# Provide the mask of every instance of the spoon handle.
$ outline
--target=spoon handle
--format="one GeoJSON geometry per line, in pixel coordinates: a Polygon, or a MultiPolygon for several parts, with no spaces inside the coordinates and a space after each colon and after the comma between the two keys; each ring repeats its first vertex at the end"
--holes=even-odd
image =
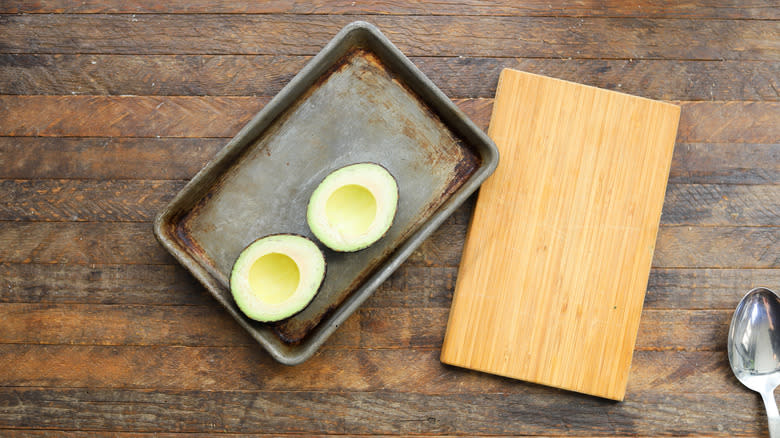
{"type": "Polygon", "coordinates": [[[769,428],[770,438],[780,438],[780,415],[778,412],[778,408],[775,399],[773,390],[761,391],[761,395],[766,409],[769,422],[769,428]]]}

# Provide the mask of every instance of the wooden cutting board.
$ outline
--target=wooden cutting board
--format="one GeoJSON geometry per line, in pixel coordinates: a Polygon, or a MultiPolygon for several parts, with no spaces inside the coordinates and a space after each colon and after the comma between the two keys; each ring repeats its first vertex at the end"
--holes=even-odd
{"type": "Polygon", "coordinates": [[[674,105],[513,70],[506,69],[501,73],[489,133],[501,153],[499,168],[481,188],[463,254],[441,356],[444,363],[618,400],[624,396],[655,243],[680,113],[674,105]]]}

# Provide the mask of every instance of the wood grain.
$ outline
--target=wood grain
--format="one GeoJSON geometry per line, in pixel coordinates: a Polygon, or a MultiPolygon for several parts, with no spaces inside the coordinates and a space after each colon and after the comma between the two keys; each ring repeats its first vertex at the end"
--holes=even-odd
{"type": "Polygon", "coordinates": [[[125,304],[178,305],[217,305],[217,301],[180,265],[150,265],[102,264],[82,265],[64,264],[0,263],[0,302],[11,303],[125,304]]]}
{"type": "MultiPolygon", "coordinates": [[[[218,304],[194,278],[179,265],[112,265],[108,264],[84,265],[1,263],[0,268],[0,303],[112,304],[177,305],[181,306],[192,305],[213,306],[218,304]]],[[[404,264],[377,291],[371,298],[374,306],[403,307],[448,307],[457,271],[457,267],[426,267],[404,264]]]]}
{"type": "MultiPolygon", "coordinates": [[[[227,143],[228,139],[218,138],[166,138],[4,137],[0,136],[0,179],[38,179],[190,179],[227,143]]],[[[780,180],[780,144],[700,143],[678,143],[675,148],[669,180],[671,184],[778,184],[780,180]]]]}
{"type": "Polygon", "coordinates": [[[185,185],[185,181],[123,180],[96,181],[72,180],[0,180],[0,192],[8,194],[0,204],[0,221],[41,221],[64,222],[96,221],[107,222],[151,222],[155,216],[185,185]]]}
{"type": "Polygon", "coordinates": [[[780,109],[780,104],[772,108],[766,107],[758,102],[745,103],[737,102],[726,102],[718,104],[699,102],[692,102],[683,106],[680,123],[678,138],[690,143],[701,142],[716,142],[729,143],[751,138],[753,143],[777,143],[780,136],[780,109]],[[753,137],[760,132],[765,135],[759,138],[753,137]],[[739,107],[739,112],[732,111],[739,107]]]}
{"type": "MultiPolygon", "coordinates": [[[[112,345],[156,346],[163,345],[186,346],[245,346],[256,347],[256,343],[215,303],[209,306],[162,306],[11,303],[0,304],[0,343],[25,344],[112,345]]],[[[441,346],[449,308],[379,308],[365,307],[358,310],[329,341],[325,348],[398,349],[412,348],[437,349],[441,346]]],[[[636,347],[637,351],[648,350],[725,351],[725,338],[732,313],[730,310],[646,310],[642,315],[636,347]],[[686,330],[687,327],[698,327],[695,331],[686,330]]]]}
{"type": "Polygon", "coordinates": [[[757,144],[749,145],[721,143],[678,143],[676,146],[669,178],[670,183],[690,183],[777,184],[780,180],[780,144],[757,144]]]}
{"type": "Polygon", "coordinates": [[[8,0],[0,9],[0,13],[213,13],[268,14],[316,14],[447,15],[572,16],[581,17],[607,16],[616,17],[734,18],[777,19],[780,15],[772,1],[752,1],[747,6],[738,1],[688,0],[670,4],[649,0],[634,2],[630,5],[620,1],[583,1],[567,4],[553,4],[548,1],[526,0],[520,3],[509,0],[491,1],[481,0],[458,4],[456,9],[451,1],[438,0],[427,1],[424,5],[414,1],[372,2],[353,2],[348,0],[299,2],[280,0],[258,2],[217,0],[205,1],[179,0],[164,2],[142,0],[131,3],[118,0],[105,1],[87,0],[76,3],[61,0],[42,2],[35,0],[8,0]]]}
{"type": "Polygon", "coordinates": [[[145,96],[141,97],[107,96],[0,96],[0,113],[6,114],[2,121],[2,134],[13,136],[98,136],[102,137],[121,136],[146,137],[233,137],[269,99],[253,97],[207,97],[171,96],[161,97],[145,96]],[[93,117],[82,117],[88,113],[93,117]]]}
{"type": "Polygon", "coordinates": [[[652,270],[648,283],[648,291],[645,302],[645,309],[672,309],[676,308],[687,309],[724,309],[733,310],[744,294],[749,290],[756,287],[776,285],[780,284],[780,269],[683,269],[661,268],[652,270]]]}
{"type": "MultiPolygon", "coordinates": [[[[646,309],[642,313],[635,347],[635,351],[653,350],[698,351],[725,351],[726,347],[725,340],[733,310],[664,310],[646,309]]],[[[367,308],[357,313],[360,327],[360,348],[427,348],[438,349],[442,345],[449,309],[413,309],[367,308]]]]}
{"type": "Polygon", "coordinates": [[[763,226],[775,226],[780,223],[780,185],[728,185],[668,184],[660,223],[667,225],[686,225],[709,226],[732,225],[763,226]]]}
{"type": "Polygon", "coordinates": [[[255,341],[225,312],[214,302],[212,306],[142,306],[123,304],[117,305],[38,304],[16,303],[0,304],[0,344],[77,344],[100,345],[188,345],[209,346],[256,345],[255,341]]]}
{"type": "MultiPolygon", "coordinates": [[[[0,228],[0,263],[137,264],[174,264],[174,260],[155,240],[149,223],[106,223],[94,222],[80,223],[58,222],[4,222],[0,228]]],[[[717,227],[664,226],[659,229],[653,268],[714,268],[737,267],[744,269],[755,268],[775,268],[780,264],[779,255],[774,249],[780,240],[780,227],[745,227],[739,226],[717,227]]],[[[410,256],[408,263],[416,266],[443,267],[457,266],[460,260],[463,242],[466,234],[466,226],[447,221],[410,256]]]]}
{"type": "Polygon", "coordinates": [[[0,177],[11,179],[112,179],[189,180],[230,140],[225,138],[105,138],[21,137],[0,137],[0,177]]]}
{"type": "Polygon", "coordinates": [[[5,222],[0,229],[0,263],[16,263],[113,264],[175,264],[175,259],[157,243],[152,233],[152,223],[86,223],[76,226],[72,223],[57,223],[5,222]]]}
{"type": "MultiPolygon", "coordinates": [[[[222,432],[178,432],[172,433],[168,432],[138,433],[136,432],[76,431],[57,429],[3,429],[3,434],[9,438],[22,437],[45,437],[52,436],[77,438],[86,437],[100,438],[104,437],[119,438],[142,438],[151,434],[156,438],[210,437],[233,437],[236,433],[222,432]]],[[[260,433],[241,433],[241,436],[261,438],[274,437],[295,437],[301,435],[294,433],[260,433]]],[[[388,437],[393,435],[359,434],[350,434],[346,436],[357,438],[366,437],[388,437]]],[[[429,437],[430,435],[423,433],[417,434],[405,434],[406,437],[416,438],[417,437],[429,437]]],[[[310,438],[324,438],[330,436],[329,434],[306,434],[310,438]]],[[[435,435],[439,438],[453,438],[458,435],[441,435],[435,435]]],[[[635,435],[641,438],[646,437],[643,435],[635,435]]]]}
{"type": "MultiPolygon", "coordinates": [[[[0,91],[5,94],[84,95],[275,95],[311,58],[303,56],[221,55],[70,55],[0,54],[0,91]]],[[[462,57],[414,57],[410,60],[451,98],[494,97],[500,69],[512,68],[655,99],[674,100],[732,100],[775,101],[780,99],[776,74],[780,66],[777,62],[649,60],[551,59],[462,57]]]]}
{"type": "Polygon", "coordinates": [[[466,242],[441,355],[445,363],[617,400],[623,400],[657,234],[680,111],[679,107],[509,69],[502,71],[489,132],[502,154],[502,163],[481,189],[466,242]]]}
{"type": "Polygon", "coordinates": [[[775,0],[596,1],[393,1],[99,0],[9,0],[0,2],[0,435],[13,437],[356,436],[768,436],[760,397],[742,387],[731,375],[723,349],[729,315],[745,291],[760,284],[780,291],[778,192],[780,185],[780,83],[780,10],[775,0]],[[483,129],[487,129],[500,69],[513,68],[682,105],[683,119],[673,159],[653,268],[650,275],[625,402],[619,404],[443,365],[437,358],[458,274],[458,264],[475,200],[471,198],[341,326],[313,360],[295,368],[278,365],[238,327],[199,283],[160,248],[150,232],[153,214],[191,177],[346,23],[360,19],[374,23],[483,129]]]}
{"type": "Polygon", "coordinates": [[[780,50],[775,44],[780,28],[775,21],[749,20],[701,20],[610,18],[537,17],[349,16],[327,15],[165,15],[151,14],[125,15],[94,15],[23,14],[2,16],[0,31],[4,38],[0,45],[0,53],[171,54],[224,54],[315,55],[344,25],[356,20],[368,20],[377,26],[408,56],[555,57],[610,59],[758,60],[777,61],[780,50]]]}
{"type": "MultiPolygon", "coordinates": [[[[217,302],[179,265],[79,265],[2,263],[0,267],[0,303],[93,304],[190,305],[214,306],[217,302]]],[[[651,270],[644,309],[711,309],[732,310],[745,292],[753,287],[780,284],[780,269],[693,269],[658,268],[651,270]]],[[[364,308],[449,308],[457,274],[457,267],[432,267],[405,263],[369,299],[364,308]]]]}
{"type": "MultiPolygon", "coordinates": [[[[255,340],[233,320],[216,301],[207,306],[182,306],[168,305],[162,306],[112,305],[36,304],[0,304],[0,333],[0,343],[22,344],[134,345],[139,346],[180,345],[193,346],[247,346],[260,349],[255,340]]],[[[357,316],[344,323],[341,330],[329,339],[328,347],[357,347],[361,344],[359,326],[361,318],[357,316]]]]}
{"type": "MultiPolygon", "coordinates": [[[[15,387],[48,387],[180,390],[201,389],[215,391],[401,391],[413,387],[418,394],[522,394],[534,385],[441,364],[438,358],[438,349],[322,349],[304,367],[287,367],[277,363],[258,346],[212,347],[168,346],[98,346],[1,344],[0,362],[9,370],[0,376],[0,385],[15,387]],[[404,367],[383,367],[383,363],[404,363],[404,367]]],[[[632,366],[629,391],[633,394],[650,393],[674,395],[684,392],[712,395],[738,391],[741,386],[731,374],[728,361],[722,351],[636,351],[632,366]],[[705,369],[691,369],[696,362],[709,364],[705,369]]]]}
{"type": "Polygon", "coordinates": [[[653,267],[706,267],[697,265],[700,260],[707,260],[708,267],[755,268],[777,268],[780,264],[780,253],[776,249],[780,239],[780,227],[770,227],[698,228],[683,226],[664,227],[658,235],[653,262],[653,267]]]}
{"type": "MultiPolygon", "coordinates": [[[[209,306],[177,306],[58,304],[0,303],[0,344],[45,344],[137,346],[216,346],[220,347],[245,346],[259,349],[256,342],[215,303],[209,306]]],[[[440,345],[448,308],[401,308],[365,308],[357,311],[328,342],[325,348],[397,349],[406,347],[432,349],[440,345]]]]}
{"type": "Polygon", "coordinates": [[[319,433],[404,435],[425,432],[429,434],[485,435],[504,434],[562,435],[574,433],[585,435],[640,435],[651,429],[659,435],[759,436],[767,434],[765,423],[747,413],[762,408],[753,393],[734,389],[714,397],[693,393],[637,393],[624,403],[616,404],[518,383],[523,393],[501,394],[426,394],[391,391],[361,392],[349,391],[333,393],[306,391],[257,392],[183,391],[71,388],[54,389],[38,388],[0,388],[0,403],[8,407],[0,411],[0,427],[31,427],[61,429],[116,430],[143,432],[222,432],[247,433],[289,429],[289,418],[296,418],[292,431],[301,434],[319,433]],[[745,409],[723,409],[724,404],[745,409]],[[451,415],[464,410],[468,415],[451,415]]]}
{"type": "MultiPolygon", "coordinates": [[[[0,228],[0,263],[43,263],[86,264],[172,264],[176,263],[172,256],[154,239],[151,223],[141,223],[91,222],[83,223],[61,222],[4,222],[0,228]]],[[[448,220],[434,233],[434,238],[425,241],[422,245],[409,259],[411,263],[432,266],[456,266],[460,258],[460,250],[466,229],[465,225],[448,220]]]]}
{"type": "MultiPolygon", "coordinates": [[[[9,114],[7,118],[0,118],[0,136],[158,137],[232,137],[269,99],[265,97],[217,97],[213,96],[193,97],[169,96],[28,96],[0,95],[0,113],[9,114]],[[81,117],[83,113],[93,114],[90,118],[81,117]]],[[[777,144],[780,137],[780,127],[776,122],[780,117],[780,102],[676,102],[682,109],[677,142],[690,143],[777,144]]],[[[492,109],[493,99],[454,99],[455,103],[482,129],[487,129],[492,109]]]]}
{"type": "MultiPolygon", "coordinates": [[[[137,180],[47,180],[0,180],[0,191],[9,194],[0,204],[0,221],[91,222],[151,222],[155,216],[185,185],[184,181],[137,180]]],[[[666,225],[727,226],[739,225],[748,226],[770,226],[780,222],[780,185],[754,185],[670,184],[667,188],[661,223],[666,225]]],[[[472,207],[457,209],[454,222],[464,225],[468,224],[472,207]]]]}

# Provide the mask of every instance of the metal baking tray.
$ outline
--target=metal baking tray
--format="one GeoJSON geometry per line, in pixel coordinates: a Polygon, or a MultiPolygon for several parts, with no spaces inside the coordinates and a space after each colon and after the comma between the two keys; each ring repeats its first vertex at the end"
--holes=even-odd
{"type": "Polygon", "coordinates": [[[375,27],[365,22],[352,22],[341,31],[185,186],[155,219],[154,232],[161,244],[205,286],[226,309],[275,359],[286,364],[297,364],[307,360],[337,327],[493,172],[499,159],[495,144],[428,79],[375,27]],[[232,265],[242,249],[256,238],[275,233],[297,233],[314,239],[306,224],[306,205],[313,190],[327,174],[342,166],[360,162],[373,162],[383,165],[396,177],[399,188],[399,204],[394,224],[382,239],[369,248],[355,253],[335,253],[324,248],[328,271],[319,294],[303,311],[279,323],[265,324],[248,319],[235,305],[227,283],[232,265]]]}

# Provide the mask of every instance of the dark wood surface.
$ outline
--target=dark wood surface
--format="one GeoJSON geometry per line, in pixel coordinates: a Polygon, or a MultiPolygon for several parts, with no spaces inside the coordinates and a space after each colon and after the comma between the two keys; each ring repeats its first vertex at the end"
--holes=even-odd
{"type": "Polygon", "coordinates": [[[0,8],[0,436],[66,436],[220,435],[538,435],[547,436],[664,435],[767,436],[766,418],[758,395],[741,386],[731,374],[725,352],[728,322],[741,295],[756,284],[780,289],[780,5],[773,0],[660,2],[503,0],[458,2],[242,1],[6,0],[0,8]],[[336,333],[310,361],[294,368],[276,364],[156,242],[151,232],[153,215],[344,25],[359,18],[374,23],[483,129],[487,127],[499,71],[509,67],[680,104],[683,113],[625,402],[617,403],[442,365],[438,358],[473,198],[460,208],[336,333]]]}

